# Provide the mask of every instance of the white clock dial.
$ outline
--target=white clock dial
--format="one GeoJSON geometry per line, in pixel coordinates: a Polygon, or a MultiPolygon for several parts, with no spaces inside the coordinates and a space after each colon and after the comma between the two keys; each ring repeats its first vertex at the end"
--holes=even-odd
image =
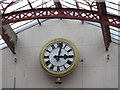
{"type": "Polygon", "coordinates": [[[64,71],[69,68],[74,61],[74,57],[75,57],[73,48],[68,44],[64,42],[56,42],[51,44],[45,49],[44,54],[44,62],[49,69],[53,71],[57,71],[61,72],[64,71]]]}
{"type": "MultiPolygon", "coordinates": [[[[56,55],[57,57],[59,50],[59,48],[55,49],[50,53],[50,54],[49,58],[51,63],[56,66],[60,66],[65,64],[66,63],[68,59],[61,58],[60,57],[58,62],[55,57],[56,55]]],[[[63,49],[61,49],[61,55],[59,56],[64,56],[64,54],[67,55],[69,54],[63,49]]]]}
{"type": "Polygon", "coordinates": [[[65,39],[60,38],[52,40],[45,44],[45,45],[42,49],[40,55],[40,63],[43,69],[51,75],[57,77],[61,77],[66,75],[72,72],[76,67],[79,61],[79,54],[77,49],[75,45],[70,41],[65,39]]]}

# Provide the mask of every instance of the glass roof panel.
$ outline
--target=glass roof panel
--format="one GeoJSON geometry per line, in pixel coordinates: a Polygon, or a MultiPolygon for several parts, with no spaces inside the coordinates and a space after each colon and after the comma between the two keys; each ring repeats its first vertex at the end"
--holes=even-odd
{"type": "Polygon", "coordinates": [[[27,21],[22,21],[12,24],[11,26],[13,30],[19,27],[20,27],[25,24],[31,22],[29,21],[34,21],[32,20],[25,20],[27,21]]]}
{"type": "Polygon", "coordinates": [[[112,3],[107,0],[106,5],[108,14],[109,13],[115,14],[118,15],[120,14],[118,14],[120,10],[118,10],[119,5],[116,3],[117,4],[113,3],[112,3]]]}
{"type": "Polygon", "coordinates": [[[68,0],[60,0],[60,3],[64,6],[66,6],[72,8],[76,8],[75,1],[71,0],[67,1],[68,0]]]}
{"type": "MultiPolygon", "coordinates": [[[[0,9],[2,10],[2,8],[7,6],[10,2],[14,1],[18,1],[10,5],[9,8],[6,9],[5,13],[13,12],[14,11],[18,11],[22,10],[31,9],[31,8],[28,3],[28,0],[1,0],[5,2],[2,4],[0,4],[0,9]]],[[[26,29],[27,28],[28,28],[37,24],[38,23],[37,20],[28,20],[26,21],[22,21],[15,23],[10,23],[11,26],[15,33],[18,33],[26,29]]],[[[29,0],[33,8],[51,7],[55,7],[53,0],[29,0]]],[[[120,4],[118,4],[119,0],[106,0],[107,12],[113,14],[120,15],[117,13],[120,13],[120,10],[118,10],[118,6],[120,6],[120,4]]],[[[110,26],[111,37],[112,41],[120,44],[120,30],[118,28],[110,26]]],[[[60,0],[61,5],[62,3],[62,8],[77,8],[76,6],[75,0],[66,0],[60,0]]],[[[85,9],[90,10],[90,6],[89,8],[88,3],[85,2],[85,0],[77,0],[76,1],[78,1],[78,6],[79,4],[80,9],[85,9]]],[[[7,47],[7,46],[1,36],[0,37],[0,48],[3,48],[7,47]]],[[[88,22],[93,25],[98,26],[100,27],[101,26],[97,23],[91,22],[88,22]]],[[[95,6],[93,6],[92,10],[97,10],[97,7],[95,6]]],[[[90,4],[95,0],[86,0],[90,2],[90,4]]],[[[46,19],[41,20],[43,19],[39,20],[42,21],[46,19]]],[[[4,11],[0,11],[2,12],[4,11]]]]}

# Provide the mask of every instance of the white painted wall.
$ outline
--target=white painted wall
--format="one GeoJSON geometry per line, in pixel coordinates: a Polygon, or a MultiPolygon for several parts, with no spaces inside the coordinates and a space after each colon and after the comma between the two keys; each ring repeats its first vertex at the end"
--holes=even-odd
{"type": "Polygon", "coordinates": [[[16,47],[16,55],[13,55],[8,48],[3,50],[2,53],[3,81],[3,88],[13,88],[14,84],[13,85],[14,80],[14,76],[16,76],[16,88],[117,88],[118,86],[118,45],[114,43],[111,43],[110,47],[108,52],[105,51],[103,38],[102,33],[100,28],[91,25],[85,24],[81,24],[81,22],[77,20],[67,20],[63,19],[63,20],[56,19],[52,19],[47,21],[42,24],[42,26],[37,25],[33,27],[28,30],[24,31],[19,34],[18,35],[18,41],[16,47]],[[84,62],[80,62],[77,68],[74,72],[67,76],[63,78],[62,77],[63,84],[60,85],[54,84],[55,78],[47,75],[40,66],[39,63],[39,54],[42,47],[50,40],[57,38],[64,38],[70,40],[76,45],[79,50],[80,55],[84,62]],[[14,58],[17,58],[18,62],[15,64],[14,62],[14,58]],[[110,55],[110,59],[108,62],[107,57],[108,53],[110,55]]]}

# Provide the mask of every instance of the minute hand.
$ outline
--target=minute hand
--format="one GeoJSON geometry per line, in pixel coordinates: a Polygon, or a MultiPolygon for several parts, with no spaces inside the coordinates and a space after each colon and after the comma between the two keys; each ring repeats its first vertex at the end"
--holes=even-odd
{"type": "Polygon", "coordinates": [[[60,48],[58,54],[58,60],[59,62],[59,57],[62,49],[63,43],[61,41],[60,46],[60,48]]]}
{"type": "Polygon", "coordinates": [[[58,55],[59,57],[61,52],[62,46],[61,44],[58,55]]]}

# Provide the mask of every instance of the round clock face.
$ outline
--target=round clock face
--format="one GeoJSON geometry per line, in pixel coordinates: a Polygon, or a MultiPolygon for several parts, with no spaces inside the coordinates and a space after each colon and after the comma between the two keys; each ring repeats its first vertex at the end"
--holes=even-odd
{"type": "Polygon", "coordinates": [[[71,72],[76,66],[78,62],[79,55],[78,54],[77,49],[73,43],[67,40],[63,39],[56,39],[54,40],[53,40],[47,43],[41,52],[40,57],[40,62],[43,68],[50,74],[54,76],[63,76],[71,72]]]}

